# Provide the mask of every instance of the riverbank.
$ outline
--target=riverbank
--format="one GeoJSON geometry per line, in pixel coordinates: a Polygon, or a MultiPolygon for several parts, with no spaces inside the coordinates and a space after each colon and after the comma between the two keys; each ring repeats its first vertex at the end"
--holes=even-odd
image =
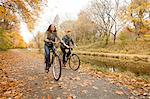
{"type": "Polygon", "coordinates": [[[107,45],[103,44],[103,42],[97,42],[86,45],[84,45],[78,46],[77,51],[81,51],[94,52],[103,53],[107,53],[122,54],[131,54],[146,55],[150,55],[150,41],[138,40],[140,41],[127,41],[125,42],[117,41],[115,45],[113,42],[109,42],[109,44],[107,45]]]}

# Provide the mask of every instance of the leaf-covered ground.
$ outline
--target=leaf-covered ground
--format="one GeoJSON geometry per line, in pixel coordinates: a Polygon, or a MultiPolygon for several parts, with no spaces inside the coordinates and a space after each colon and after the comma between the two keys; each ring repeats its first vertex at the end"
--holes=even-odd
{"type": "MultiPolygon", "coordinates": [[[[51,72],[47,73],[45,73],[44,68],[45,66],[43,56],[26,51],[22,50],[18,50],[14,49],[6,52],[0,52],[0,98],[3,99],[7,98],[14,99],[12,98],[23,99],[125,99],[130,98],[134,99],[141,98],[149,98],[149,93],[143,93],[143,96],[131,94],[128,92],[131,92],[128,87],[127,84],[123,84],[121,83],[135,83],[139,82],[136,79],[128,82],[128,79],[123,76],[119,75],[105,75],[101,73],[94,72],[90,72],[84,71],[88,69],[86,65],[82,64],[82,65],[79,71],[73,71],[68,68],[63,68],[62,75],[61,79],[57,82],[53,79],[51,72]],[[122,80],[123,78],[127,80],[122,80]]],[[[133,87],[132,84],[131,85],[131,91],[133,87]]],[[[149,86],[148,84],[146,85],[145,83],[145,86],[149,86]]],[[[138,84],[141,85],[142,82],[138,84]]]]}

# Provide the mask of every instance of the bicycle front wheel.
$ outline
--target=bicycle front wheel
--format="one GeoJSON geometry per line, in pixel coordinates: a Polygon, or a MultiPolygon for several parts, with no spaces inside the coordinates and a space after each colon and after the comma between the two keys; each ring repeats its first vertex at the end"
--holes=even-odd
{"type": "Polygon", "coordinates": [[[79,57],[75,54],[72,54],[70,58],[69,59],[69,67],[73,70],[75,71],[79,69],[80,65],[80,61],[79,57]]]}
{"type": "Polygon", "coordinates": [[[60,56],[53,56],[52,59],[52,64],[53,66],[52,71],[54,79],[57,81],[60,79],[61,75],[61,61],[59,57],[60,56]]]}

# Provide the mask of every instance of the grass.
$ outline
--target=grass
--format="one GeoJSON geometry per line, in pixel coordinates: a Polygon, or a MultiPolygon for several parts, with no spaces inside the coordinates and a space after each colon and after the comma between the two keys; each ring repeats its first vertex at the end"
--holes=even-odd
{"type": "Polygon", "coordinates": [[[85,46],[81,46],[77,48],[79,49],[75,49],[78,50],[82,51],[97,52],[110,53],[114,53],[129,54],[137,54],[146,55],[150,55],[150,46],[149,48],[150,44],[150,41],[147,41],[142,40],[138,41],[129,41],[124,44],[118,41],[118,42],[115,43],[117,44],[113,44],[113,42],[111,42],[106,46],[102,46],[104,45],[100,42],[96,42],[85,46]]]}
{"type": "Polygon", "coordinates": [[[106,67],[100,67],[96,66],[95,69],[97,71],[103,72],[101,73],[109,72],[108,68],[106,67]]]}

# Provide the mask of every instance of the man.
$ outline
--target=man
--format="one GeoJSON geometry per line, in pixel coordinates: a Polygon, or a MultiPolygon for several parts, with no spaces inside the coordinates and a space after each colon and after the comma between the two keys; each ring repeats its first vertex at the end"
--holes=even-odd
{"type": "Polygon", "coordinates": [[[62,43],[60,47],[63,53],[63,64],[65,67],[66,61],[67,63],[66,56],[68,58],[71,53],[71,48],[70,48],[72,45],[75,46],[75,44],[71,37],[71,31],[70,29],[66,30],[66,34],[64,35],[62,39],[63,41],[67,46],[67,47],[63,44],[62,43]],[[69,50],[67,53],[66,50],[69,50]]]}

